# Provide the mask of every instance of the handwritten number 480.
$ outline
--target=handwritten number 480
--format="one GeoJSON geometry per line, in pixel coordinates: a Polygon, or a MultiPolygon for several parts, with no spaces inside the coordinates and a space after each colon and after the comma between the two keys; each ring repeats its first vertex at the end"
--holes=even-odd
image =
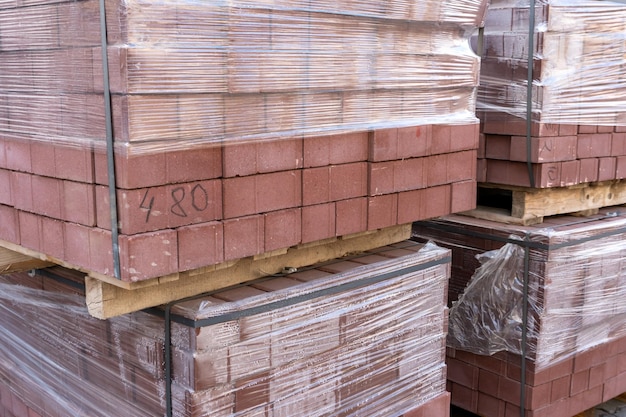
{"type": "MultiPolygon", "coordinates": [[[[187,195],[187,193],[184,187],[179,187],[173,188],[170,194],[171,195],[172,203],[170,207],[170,212],[175,215],[181,217],[188,217],[188,213],[183,205],[190,201],[192,209],[198,212],[201,212],[207,209],[209,205],[209,198],[206,189],[200,184],[196,184],[187,195]]],[[[146,190],[139,207],[142,209],[147,210],[146,217],[146,223],[148,222],[155,202],[155,197],[153,196],[149,198],[149,190],[146,190]]]]}

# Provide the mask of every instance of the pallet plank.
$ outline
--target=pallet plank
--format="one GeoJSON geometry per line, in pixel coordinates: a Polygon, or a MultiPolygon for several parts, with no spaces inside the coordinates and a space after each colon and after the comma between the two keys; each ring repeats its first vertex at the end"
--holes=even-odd
{"type": "Polygon", "coordinates": [[[7,274],[26,271],[34,269],[38,269],[48,267],[54,265],[53,263],[29,256],[6,248],[0,247],[0,274],[7,274]]]}
{"type": "Polygon", "coordinates": [[[511,202],[508,208],[489,207],[488,205],[480,205],[475,209],[462,213],[468,216],[510,224],[531,225],[543,222],[544,217],[563,214],[586,216],[596,214],[600,208],[626,204],[626,181],[617,180],[597,183],[589,183],[566,187],[542,188],[544,189],[490,184],[479,184],[479,187],[490,191],[499,190],[510,195],[511,202]]]}
{"type": "Polygon", "coordinates": [[[86,302],[90,314],[96,318],[105,319],[164,304],[187,297],[193,296],[249,281],[281,272],[286,268],[299,268],[410,239],[411,233],[411,223],[388,228],[373,232],[360,233],[353,236],[346,236],[316,244],[303,245],[269,256],[249,257],[224,265],[213,266],[179,274],[175,277],[167,277],[148,285],[129,290],[92,276],[86,276],[86,302]]]}

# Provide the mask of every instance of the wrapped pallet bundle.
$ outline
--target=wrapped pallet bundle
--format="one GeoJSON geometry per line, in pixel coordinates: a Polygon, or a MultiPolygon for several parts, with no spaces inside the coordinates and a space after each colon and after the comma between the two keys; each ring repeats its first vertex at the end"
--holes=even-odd
{"type": "Polygon", "coordinates": [[[493,0],[486,15],[482,47],[481,79],[476,112],[481,119],[484,142],[479,181],[507,185],[545,188],[626,178],[626,90],[624,82],[626,75],[626,34],[624,17],[626,6],[623,1],[551,0],[529,0],[521,1],[493,0]],[[528,170],[534,171],[535,183],[530,185],[528,170]],[[526,168],[526,162],[532,163],[532,167],[526,168]]]}
{"type": "Polygon", "coordinates": [[[0,294],[2,359],[0,363],[0,410],[25,417],[24,409],[45,417],[88,416],[186,416],[190,417],[297,416],[413,416],[446,417],[449,412],[449,395],[446,391],[445,340],[447,325],[446,288],[449,272],[449,251],[435,245],[408,241],[302,269],[283,276],[274,276],[175,303],[149,312],[142,311],[104,321],[91,318],[79,297],[48,283],[60,274],[34,275],[20,274],[3,278],[0,294]]]}
{"type": "Polygon", "coordinates": [[[481,22],[487,0],[433,1],[428,2],[367,0],[322,2],[249,0],[202,2],[190,0],[44,1],[0,3],[0,190],[13,190],[0,195],[0,239],[28,248],[71,266],[127,281],[138,281],[288,248],[300,244],[384,228],[472,208],[475,204],[475,159],[479,141],[475,108],[480,58],[469,47],[469,36],[481,22]]]}
{"type": "Polygon", "coordinates": [[[599,210],[600,214],[586,218],[570,216],[553,217],[536,226],[518,226],[454,215],[438,220],[415,223],[415,235],[421,239],[429,239],[453,251],[453,268],[449,297],[451,304],[449,333],[447,338],[449,379],[453,403],[485,416],[497,416],[501,409],[520,411],[520,405],[534,416],[573,416],[626,391],[626,370],[623,365],[626,357],[626,309],[623,302],[626,289],[625,248],[626,214],[621,206],[599,210]],[[477,378],[463,378],[468,372],[477,378]]]}

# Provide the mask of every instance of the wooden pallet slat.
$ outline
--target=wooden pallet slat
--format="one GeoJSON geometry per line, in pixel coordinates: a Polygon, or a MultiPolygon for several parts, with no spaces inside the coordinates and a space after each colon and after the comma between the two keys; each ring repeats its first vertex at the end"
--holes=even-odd
{"type": "Polygon", "coordinates": [[[55,265],[51,262],[43,260],[18,252],[2,247],[0,247],[0,274],[6,274],[20,272],[47,267],[55,265]]]}
{"type": "Polygon", "coordinates": [[[598,183],[589,183],[566,187],[541,188],[541,189],[534,188],[488,184],[479,184],[479,191],[485,190],[488,196],[481,201],[476,209],[464,212],[462,214],[477,218],[511,224],[530,225],[542,223],[544,217],[563,214],[586,216],[596,214],[600,208],[626,204],[626,181],[617,180],[598,183]],[[497,200],[501,203],[505,198],[509,199],[508,207],[490,206],[490,199],[497,200]],[[498,191],[507,197],[498,198],[498,191]]]}

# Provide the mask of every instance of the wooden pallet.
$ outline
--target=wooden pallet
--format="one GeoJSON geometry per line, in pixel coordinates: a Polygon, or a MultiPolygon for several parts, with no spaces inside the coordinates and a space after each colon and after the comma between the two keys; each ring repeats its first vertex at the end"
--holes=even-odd
{"type": "Polygon", "coordinates": [[[568,187],[544,188],[540,189],[534,188],[498,185],[481,183],[478,187],[478,205],[476,209],[461,213],[476,218],[510,224],[529,225],[538,224],[543,222],[544,217],[562,214],[578,215],[582,216],[596,214],[599,208],[626,204],[626,180],[617,180],[605,182],[580,184],[568,187]]]}
{"type": "Polygon", "coordinates": [[[91,315],[97,318],[105,319],[186,298],[282,272],[287,269],[299,268],[392,244],[407,240],[411,237],[411,223],[378,230],[354,234],[301,245],[287,249],[210,266],[138,282],[124,282],[111,277],[82,269],[61,260],[55,259],[12,243],[0,240],[0,273],[9,273],[57,265],[80,271],[85,274],[86,304],[91,315]]]}

